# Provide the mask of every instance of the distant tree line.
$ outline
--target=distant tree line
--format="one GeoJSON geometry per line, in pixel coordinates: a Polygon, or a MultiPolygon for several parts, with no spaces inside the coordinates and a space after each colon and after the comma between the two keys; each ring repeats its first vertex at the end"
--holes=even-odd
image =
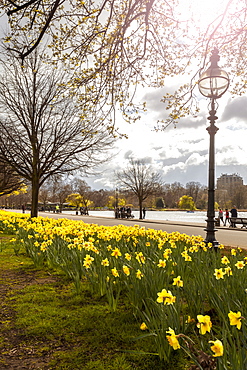
{"type": "MultiPolygon", "coordinates": [[[[89,209],[113,209],[118,206],[119,207],[128,205],[133,209],[139,209],[139,201],[138,197],[133,190],[119,187],[111,190],[102,189],[98,190],[94,190],[89,186],[85,180],[78,178],[69,178],[65,179],[60,176],[55,176],[40,187],[39,198],[39,209],[50,210],[50,204],[58,204],[62,211],[65,204],[75,208],[88,206],[89,209]]],[[[159,210],[166,209],[197,209],[202,210],[207,208],[207,187],[197,182],[190,181],[184,187],[180,182],[175,182],[170,184],[166,183],[158,188],[153,193],[148,195],[141,205],[150,209],[155,209],[159,210]],[[192,202],[193,203],[185,203],[185,201],[192,202]]],[[[216,190],[216,203],[222,208],[230,208],[234,205],[239,209],[247,209],[247,187],[244,185],[228,191],[216,190]]],[[[2,193],[0,197],[0,207],[21,208],[23,203],[27,208],[31,203],[31,188],[30,186],[18,191],[14,190],[11,194],[6,194],[2,193]]]]}

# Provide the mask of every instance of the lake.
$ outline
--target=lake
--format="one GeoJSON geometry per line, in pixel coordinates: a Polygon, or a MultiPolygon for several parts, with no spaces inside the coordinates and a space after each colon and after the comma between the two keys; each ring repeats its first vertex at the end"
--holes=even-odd
{"type": "MultiPolygon", "coordinates": [[[[205,211],[195,211],[191,213],[184,211],[152,211],[146,210],[146,219],[149,220],[178,221],[183,222],[185,221],[195,223],[204,223],[207,217],[205,211]]],[[[110,217],[114,218],[114,212],[110,210],[94,211],[96,210],[89,210],[89,215],[93,216],[106,217],[110,217]]],[[[247,217],[247,212],[238,212],[238,217],[247,217]]],[[[132,213],[136,219],[139,219],[139,211],[133,211],[132,213]]],[[[75,214],[75,211],[64,211],[63,213],[71,214],[75,214]]],[[[218,217],[218,212],[215,212],[215,216],[218,217]]]]}

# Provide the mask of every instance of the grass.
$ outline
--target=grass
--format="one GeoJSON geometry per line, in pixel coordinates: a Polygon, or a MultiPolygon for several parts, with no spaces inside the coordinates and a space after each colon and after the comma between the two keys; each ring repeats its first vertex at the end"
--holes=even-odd
{"type": "Polygon", "coordinates": [[[94,370],[147,370],[151,369],[168,370],[184,370],[190,367],[189,360],[183,357],[181,352],[174,352],[173,360],[169,364],[161,363],[158,356],[143,353],[153,353],[154,349],[152,337],[147,337],[140,340],[133,340],[143,334],[130,306],[123,295],[120,300],[117,312],[110,311],[105,298],[92,295],[88,283],[84,280],[80,296],[75,293],[72,283],[63,274],[47,269],[37,270],[32,262],[22,251],[16,256],[8,240],[9,236],[2,235],[0,247],[0,277],[1,293],[0,350],[0,366],[7,369],[18,368],[24,365],[29,369],[54,370],[94,370]]]}

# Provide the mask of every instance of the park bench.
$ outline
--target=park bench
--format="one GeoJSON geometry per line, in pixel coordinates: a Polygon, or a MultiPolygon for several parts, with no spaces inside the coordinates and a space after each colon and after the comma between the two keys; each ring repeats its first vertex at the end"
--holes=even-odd
{"type": "Polygon", "coordinates": [[[242,225],[241,228],[245,228],[243,227],[247,228],[247,218],[239,217],[236,218],[232,217],[233,218],[229,218],[230,222],[230,226],[228,227],[236,227],[237,223],[238,224],[242,225]]]}

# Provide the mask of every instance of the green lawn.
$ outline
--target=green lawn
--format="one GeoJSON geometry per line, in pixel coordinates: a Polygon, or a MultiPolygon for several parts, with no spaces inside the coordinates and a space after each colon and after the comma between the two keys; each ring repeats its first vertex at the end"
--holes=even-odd
{"type": "Polygon", "coordinates": [[[151,369],[170,370],[190,369],[189,360],[185,358],[183,352],[177,351],[169,364],[161,363],[158,356],[144,353],[151,353],[155,351],[152,337],[134,340],[143,334],[130,306],[124,296],[122,296],[116,312],[111,312],[104,297],[98,297],[91,293],[88,283],[84,281],[80,295],[75,293],[73,284],[57,271],[46,269],[41,270],[35,269],[32,261],[21,252],[16,256],[8,240],[8,236],[3,235],[0,247],[0,276],[1,296],[0,351],[0,367],[8,369],[17,368],[23,366],[28,369],[37,369],[48,370],[57,369],[90,370],[94,369],[101,370],[147,370],[151,369]]]}

